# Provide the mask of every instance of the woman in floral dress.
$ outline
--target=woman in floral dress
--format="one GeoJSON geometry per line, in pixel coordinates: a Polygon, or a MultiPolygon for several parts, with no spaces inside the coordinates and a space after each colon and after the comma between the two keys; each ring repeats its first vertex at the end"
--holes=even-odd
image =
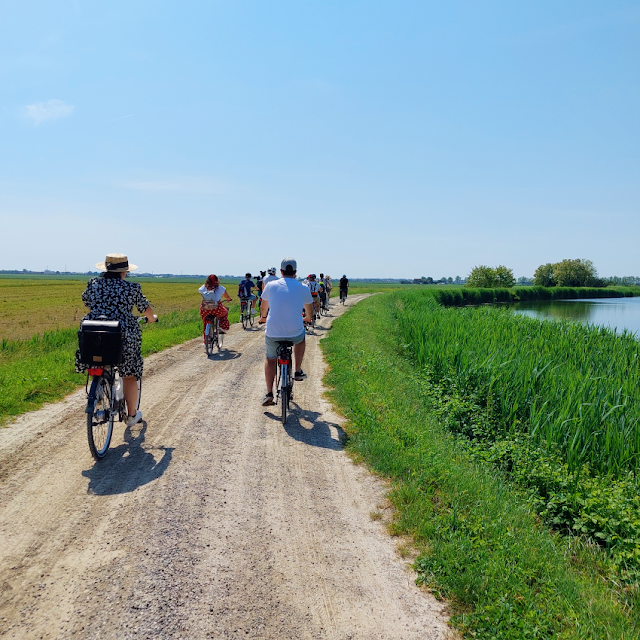
{"type": "MultiPolygon", "coordinates": [[[[141,379],[143,371],[143,360],[141,354],[141,343],[142,335],[140,326],[132,312],[134,306],[152,322],[157,322],[158,318],[141,290],[140,284],[125,280],[127,273],[137,269],[135,265],[129,264],[127,256],[123,254],[108,254],[104,263],[98,263],[95,267],[104,272],[101,277],[91,279],[82,295],[83,302],[90,310],[83,320],[97,320],[102,316],[109,320],[119,320],[124,330],[124,336],[122,362],[117,368],[123,380],[123,389],[128,411],[127,426],[132,426],[142,419],[142,414],[137,408],[137,380],[141,379]]],[[[78,350],[75,361],[77,372],[85,372],[89,367],[81,362],[78,350]]]]}

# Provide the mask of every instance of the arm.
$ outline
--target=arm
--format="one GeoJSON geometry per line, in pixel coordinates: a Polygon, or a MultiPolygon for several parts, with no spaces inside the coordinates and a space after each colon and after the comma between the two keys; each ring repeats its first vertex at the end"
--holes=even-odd
{"type": "Polygon", "coordinates": [[[267,316],[269,308],[269,302],[263,298],[262,303],[260,309],[260,315],[259,324],[264,324],[266,321],[267,316]]]}
{"type": "Polygon", "coordinates": [[[229,295],[227,291],[225,291],[222,297],[225,301],[231,302],[232,300],[232,299],[229,295]]]}
{"type": "Polygon", "coordinates": [[[150,304],[144,312],[144,316],[147,317],[148,321],[151,322],[158,322],[158,317],[155,313],[153,308],[150,304]]]}
{"type": "Polygon", "coordinates": [[[304,306],[305,317],[304,320],[306,323],[311,322],[311,318],[313,318],[313,303],[309,304],[305,303],[304,306]]]}

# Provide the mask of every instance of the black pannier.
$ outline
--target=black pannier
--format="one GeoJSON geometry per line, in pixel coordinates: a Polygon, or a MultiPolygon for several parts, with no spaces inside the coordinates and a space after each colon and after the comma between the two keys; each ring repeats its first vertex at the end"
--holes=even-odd
{"type": "Polygon", "coordinates": [[[80,358],[80,362],[87,365],[116,365],[121,363],[123,347],[124,335],[120,321],[96,320],[82,320],[78,334],[80,358]]]}

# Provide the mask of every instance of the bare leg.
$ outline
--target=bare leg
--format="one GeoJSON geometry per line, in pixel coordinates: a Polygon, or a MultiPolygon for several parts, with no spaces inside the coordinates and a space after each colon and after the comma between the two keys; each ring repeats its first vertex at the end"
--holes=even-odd
{"type": "Polygon", "coordinates": [[[276,376],[277,368],[277,361],[274,357],[274,359],[265,359],[265,378],[267,389],[267,393],[273,393],[273,389],[274,381],[276,376]]]}
{"type": "Polygon", "coordinates": [[[302,371],[302,363],[305,351],[306,346],[306,342],[305,340],[293,346],[294,351],[295,361],[295,371],[302,371]]]}
{"type": "Polygon", "coordinates": [[[138,391],[136,377],[125,377],[123,380],[123,390],[127,408],[127,412],[130,417],[136,414],[137,409],[138,391]]]}

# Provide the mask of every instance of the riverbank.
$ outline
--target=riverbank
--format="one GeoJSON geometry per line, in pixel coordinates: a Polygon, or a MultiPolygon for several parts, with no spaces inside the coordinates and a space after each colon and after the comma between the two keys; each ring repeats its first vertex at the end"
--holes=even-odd
{"type": "MultiPolygon", "coordinates": [[[[483,459],[470,444],[472,440],[448,429],[435,393],[401,324],[414,325],[416,335],[429,336],[443,320],[442,314],[459,314],[464,310],[440,308],[431,301],[427,292],[411,291],[368,299],[339,321],[323,344],[331,370],[326,379],[333,388],[332,397],[347,417],[348,448],[353,456],[393,481],[390,499],[397,511],[390,533],[411,536],[421,553],[415,564],[423,584],[452,603],[454,624],[469,637],[519,638],[636,638],[638,634],[637,590],[631,583],[623,586],[614,582],[616,567],[606,552],[583,535],[559,536],[542,523],[530,491],[515,484],[502,460],[483,459]],[[415,319],[413,304],[436,314],[433,324],[426,328],[415,319]]],[[[461,406],[462,398],[449,395],[450,409],[461,406]]],[[[459,417],[470,420],[470,429],[476,425],[471,414],[463,411],[459,417]]],[[[496,367],[506,361],[495,357],[496,367]]]]}

